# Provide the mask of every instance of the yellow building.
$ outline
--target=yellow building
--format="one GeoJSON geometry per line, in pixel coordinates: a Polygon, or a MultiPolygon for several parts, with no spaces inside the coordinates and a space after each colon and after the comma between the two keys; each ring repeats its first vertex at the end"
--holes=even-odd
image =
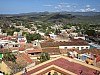
{"type": "Polygon", "coordinates": [[[4,72],[6,74],[10,74],[11,70],[9,66],[8,68],[8,66],[5,62],[1,62],[0,65],[0,71],[4,72]]]}

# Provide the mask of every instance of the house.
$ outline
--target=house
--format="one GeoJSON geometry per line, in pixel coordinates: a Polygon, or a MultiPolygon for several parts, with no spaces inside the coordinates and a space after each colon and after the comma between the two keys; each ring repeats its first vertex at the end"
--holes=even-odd
{"type": "Polygon", "coordinates": [[[18,32],[14,32],[13,35],[13,36],[17,36],[18,34],[18,32]]]}
{"type": "Polygon", "coordinates": [[[50,47],[59,47],[59,49],[75,49],[76,48],[80,50],[85,49],[89,49],[91,47],[85,42],[70,42],[62,41],[60,42],[41,42],[40,44],[42,49],[43,48],[47,47],[45,48],[50,47]]]}
{"type": "Polygon", "coordinates": [[[60,44],[59,49],[76,49],[74,48],[81,50],[85,49],[89,49],[90,47],[87,43],[83,42],[64,42],[66,43],[61,45],[60,44]]]}
{"type": "Polygon", "coordinates": [[[58,36],[53,33],[48,35],[50,35],[50,38],[54,39],[58,36]]]}
{"type": "MultiPolygon", "coordinates": [[[[94,65],[100,68],[100,49],[96,49],[96,48],[85,49],[80,51],[81,54],[87,54],[93,57],[96,58],[96,61],[95,61],[96,62],[96,65],[94,65]]],[[[95,60],[95,59],[94,60],[95,60]]]]}
{"type": "Polygon", "coordinates": [[[97,55],[100,55],[100,49],[95,48],[91,48],[89,49],[85,49],[80,51],[81,54],[85,53],[89,53],[97,55]]]}
{"type": "Polygon", "coordinates": [[[18,36],[18,40],[17,40],[19,44],[23,44],[27,43],[27,41],[26,37],[24,37],[18,36]]]}
{"type": "Polygon", "coordinates": [[[70,33],[70,36],[75,37],[79,36],[78,35],[78,33],[70,33]]]}
{"type": "Polygon", "coordinates": [[[66,75],[96,75],[94,74],[98,75],[97,74],[99,75],[100,73],[100,68],[94,67],[96,66],[89,65],[85,63],[80,62],[76,60],[66,57],[62,56],[56,58],[55,59],[49,60],[40,64],[35,66],[28,69],[27,68],[27,72],[25,73],[22,72],[24,71],[19,72],[13,75],[23,75],[21,74],[28,75],[49,75],[51,72],[51,75],[53,75],[55,73],[59,75],[63,75],[61,74],[66,75]]]}
{"type": "Polygon", "coordinates": [[[43,53],[42,49],[30,49],[25,51],[27,52],[26,53],[32,56],[35,55],[37,55],[41,53],[42,51],[43,53]]]}
{"type": "Polygon", "coordinates": [[[19,53],[16,57],[16,63],[15,63],[11,61],[2,61],[0,64],[0,71],[5,73],[6,74],[10,75],[11,73],[11,75],[22,70],[23,70],[23,68],[27,67],[31,67],[35,65],[35,60],[32,60],[27,54],[23,53],[19,53]]]}
{"type": "Polygon", "coordinates": [[[60,51],[59,48],[55,47],[56,48],[50,47],[52,48],[49,47],[47,48],[42,48],[43,53],[44,52],[47,52],[51,55],[60,55],[60,51]]]}
{"type": "Polygon", "coordinates": [[[83,36],[77,36],[79,37],[74,37],[74,39],[81,39],[85,40],[85,37],[83,36]]]}
{"type": "Polygon", "coordinates": [[[7,66],[11,64],[13,67],[12,62],[1,62],[0,65],[0,71],[5,73],[6,74],[11,74],[11,67],[7,66]]]}

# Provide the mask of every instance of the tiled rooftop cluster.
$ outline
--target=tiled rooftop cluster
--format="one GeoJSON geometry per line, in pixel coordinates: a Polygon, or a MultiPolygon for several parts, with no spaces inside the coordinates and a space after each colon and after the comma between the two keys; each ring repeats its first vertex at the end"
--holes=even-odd
{"type": "Polygon", "coordinates": [[[85,42],[45,42],[47,43],[43,42],[45,43],[40,43],[42,48],[45,47],[53,47],[66,46],[78,46],[76,45],[80,46],[84,46],[85,44],[85,46],[89,45],[85,42]]]}
{"type": "Polygon", "coordinates": [[[57,70],[59,68],[55,69],[56,67],[55,66],[62,68],[62,69],[67,70],[77,75],[82,75],[80,74],[85,75],[96,75],[94,74],[96,71],[100,72],[100,69],[92,66],[90,65],[88,65],[84,63],[79,62],[69,58],[63,57],[59,57],[61,58],[54,59],[43,63],[38,66],[33,67],[32,69],[28,71],[25,75],[29,75],[31,74],[35,75],[33,74],[39,71],[42,71],[38,74],[37,75],[41,74],[39,75],[42,75],[47,72],[53,69],[54,69],[61,72],[61,73],[65,75],[68,74],[63,72],[65,71],[61,70],[63,71],[57,70]],[[40,70],[44,70],[43,69],[48,67],[52,65],[56,65],[51,67],[53,68],[50,68],[43,71],[40,70]]]}

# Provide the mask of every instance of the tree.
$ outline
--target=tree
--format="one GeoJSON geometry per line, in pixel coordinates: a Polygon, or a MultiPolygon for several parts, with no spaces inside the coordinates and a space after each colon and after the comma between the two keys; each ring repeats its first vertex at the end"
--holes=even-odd
{"type": "Polygon", "coordinates": [[[2,29],[1,31],[2,33],[6,33],[6,29],[2,29]]]}
{"type": "Polygon", "coordinates": [[[47,36],[51,33],[48,31],[46,31],[45,34],[47,36]]]}
{"type": "Polygon", "coordinates": [[[33,34],[28,33],[27,35],[26,33],[26,38],[28,43],[32,43],[30,42],[33,41],[33,34]]]}
{"type": "Polygon", "coordinates": [[[42,52],[40,57],[38,59],[41,61],[39,62],[44,62],[50,59],[50,55],[46,52],[42,52]]]}
{"type": "Polygon", "coordinates": [[[20,32],[21,29],[19,28],[15,28],[15,29],[16,32],[20,32]]]}
{"type": "Polygon", "coordinates": [[[56,29],[55,32],[56,36],[57,35],[62,32],[60,30],[60,29],[56,29]]]}
{"type": "Polygon", "coordinates": [[[96,34],[95,30],[86,30],[85,33],[89,36],[95,36],[96,34]]]}
{"type": "Polygon", "coordinates": [[[70,29],[70,26],[68,25],[63,25],[63,29],[70,29]]]}
{"type": "Polygon", "coordinates": [[[26,23],[25,28],[26,28],[30,29],[32,26],[33,25],[27,24],[26,23]]]}
{"type": "Polygon", "coordinates": [[[15,58],[14,54],[8,52],[4,54],[3,57],[4,62],[5,61],[9,61],[16,62],[16,56],[15,58]]]}
{"type": "Polygon", "coordinates": [[[29,34],[26,32],[22,32],[22,36],[27,35],[25,34],[29,34]]]}
{"type": "Polygon", "coordinates": [[[14,30],[7,30],[7,35],[11,35],[12,36],[14,32],[14,30]]]}
{"type": "Polygon", "coordinates": [[[33,40],[41,40],[42,39],[40,34],[38,33],[34,33],[33,36],[33,40]]]}
{"type": "Polygon", "coordinates": [[[34,40],[41,40],[42,38],[40,34],[39,33],[35,33],[33,34],[27,33],[26,36],[27,42],[29,43],[34,40]]]}

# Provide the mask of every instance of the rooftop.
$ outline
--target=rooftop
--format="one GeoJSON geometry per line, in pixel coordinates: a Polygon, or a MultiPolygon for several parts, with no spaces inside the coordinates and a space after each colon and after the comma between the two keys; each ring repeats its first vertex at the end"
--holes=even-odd
{"type": "Polygon", "coordinates": [[[92,48],[88,49],[84,49],[80,51],[81,54],[86,53],[90,53],[100,55],[100,49],[92,48]]]}
{"type": "Polygon", "coordinates": [[[47,43],[44,42],[40,43],[40,44],[42,48],[47,47],[53,47],[66,46],[87,46],[89,45],[85,42],[67,42],[63,41],[65,42],[45,42],[47,43]]]}
{"type": "Polygon", "coordinates": [[[51,54],[60,54],[60,51],[58,47],[47,47],[49,48],[45,48],[41,49],[44,51],[42,52],[47,52],[51,54]]]}
{"type": "MultiPolygon", "coordinates": [[[[42,75],[50,71],[51,70],[55,70],[65,75],[67,74],[72,75],[80,75],[80,73],[83,75],[96,75],[93,73],[100,72],[100,68],[95,67],[91,65],[89,65],[85,63],[80,62],[76,60],[66,57],[62,56],[59,57],[48,61],[47,61],[35,66],[26,70],[29,72],[25,73],[25,75],[32,75],[30,74],[35,75],[42,75]]],[[[23,74],[22,70],[21,72],[14,74],[17,75],[22,75],[23,74]]]]}
{"type": "Polygon", "coordinates": [[[32,49],[28,50],[27,49],[27,53],[33,53],[42,52],[42,49],[35,49],[31,50],[32,49]]]}

